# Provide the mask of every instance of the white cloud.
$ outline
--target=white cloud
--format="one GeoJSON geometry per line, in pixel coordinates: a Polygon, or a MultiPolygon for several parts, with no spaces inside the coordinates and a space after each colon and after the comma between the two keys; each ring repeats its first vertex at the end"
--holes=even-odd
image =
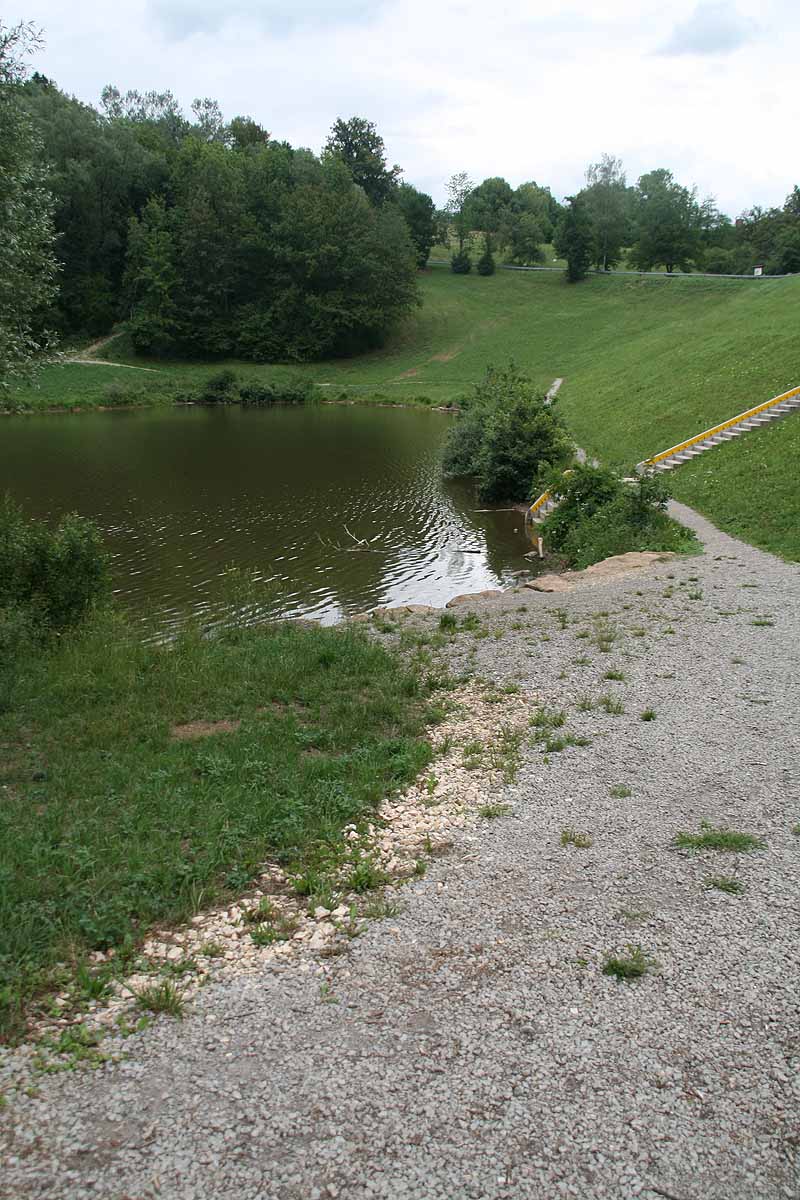
{"type": "Polygon", "coordinates": [[[660,52],[667,55],[711,55],[728,53],[740,48],[754,38],[757,28],[753,21],[743,17],[728,3],[707,2],[699,3],[688,19],[676,25],[669,39],[660,52]]]}
{"type": "Polygon", "coordinates": [[[592,0],[502,0],[489,11],[475,0],[386,0],[366,6],[355,0],[325,0],[232,1],[227,7],[205,0],[123,0],[83,0],[68,9],[61,0],[26,0],[24,15],[45,27],[47,46],[34,65],[85,101],[96,102],[103,84],[174,91],[186,108],[196,95],[216,97],[227,115],[250,114],[279,138],[319,150],[336,116],[363,115],[376,122],[386,141],[388,158],[403,165],[406,178],[442,200],[447,176],[464,168],[476,179],[502,174],[513,184],[534,178],[562,196],[580,187],[586,165],[607,151],[623,158],[630,181],[656,166],[670,167],[679,181],[716,196],[722,209],[733,216],[751,204],[779,204],[797,181],[797,164],[788,151],[787,132],[800,124],[800,93],[795,82],[800,46],[800,13],[794,0],[739,0],[737,20],[757,23],[763,35],[746,54],[658,54],[680,28],[691,26],[697,0],[674,0],[667,13],[660,0],[606,0],[601,10],[592,0]]]}
{"type": "Polygon", "coordinates": [[[281,35],[298,28],[319,28],[366,20],[377,15],[382,7],[381,0],[231,0],[224,6],[217,0],[150,0],[148,11],[169,36],[180,38],[194,34],[216,32],[233,21],[244,19],[252,22],[260,28],[281,35]]]}

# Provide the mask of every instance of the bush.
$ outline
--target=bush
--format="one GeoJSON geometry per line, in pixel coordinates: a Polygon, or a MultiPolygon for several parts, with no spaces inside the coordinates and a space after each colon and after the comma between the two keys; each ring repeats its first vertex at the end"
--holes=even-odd
{"type": "Polygon", "coordinates": [[[471,259],[467,251],[460,251],[452,256],[451,261],[451,272],[458,274],[468,274],[471,270],[472,264],[471,259]]]}
{"type": "Polygon", "coordinates": [[[271,382],[249,379],[242,381],[239,386],[238,392],[241,403],[245,406],[267,406],[278,403],[285,404],[302,404],[315,399],[315,388],[311,381],[301,376],[297,376],[271,382]]]}
{"type": "Polygon", "coordinates": [[[485,241],[485,248],[482,255],[477,262],[477,271],[480,276],[489,276],[495,274],[495,261],[492,253],[491,240],[487,234],[485,241]]]}
{"type": "MultiPolygon", "coordinates": [[[[54,531],[41,522],[27,520],[7,495],[0,503],[0,610],[22,609],[38,628],[60,630],[79,622],[91,607],[110,592],[109,559],[102,543],[100,532],[95,523],[74,514],[64,517],[54,531]]],[[[19,617],[13,617],[14,628],[19,628],[19,617]]]]}
{"type": "Polygon", "coordinates": [[[471,476],[476,477],[480,499],[488,501],[520,501],[529,494],[532,481],[537,474],[559,465],[563,468],[572,455],[572,445],[560,416],[535,389],[531,380],[512,364],[504,369],[489,368],[482,382],[475,387],[474,394],[459,401],[463,412],[451,430],[444,447],[443,468],[448,477],[471,476]]]}
{"type": "Polygon", "coordinates": [[[643,476],[633,485],[627,485],[609,469],[583,465],[575,467],[568,475],[553,478],[550,483],[550,491],[560,499],[559,506],[543,521],[542,534],[548,549],[561,552],[571,567],[582,569],[608,557],[634,551],[691,552],[696,546],[695,534],[667,516],[665,511],[669,493],[662,477],[643,476]]]}
{"type": "Polygon", "coordinates": [[[231,404],[237,402],[239,398],[239,381],[235,372],[230,369],[223,369],[208,377],[201,385],[197,401],[202,404],[231,404]]]}

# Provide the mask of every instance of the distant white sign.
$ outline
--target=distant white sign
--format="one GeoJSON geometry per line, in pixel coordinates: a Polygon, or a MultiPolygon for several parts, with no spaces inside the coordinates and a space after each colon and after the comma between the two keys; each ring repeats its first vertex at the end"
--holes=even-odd
{"type": "Polygon", "coordinates": [[[763,276],[763,266],[756,266],[754,269],[754,276],[763,276]]]}

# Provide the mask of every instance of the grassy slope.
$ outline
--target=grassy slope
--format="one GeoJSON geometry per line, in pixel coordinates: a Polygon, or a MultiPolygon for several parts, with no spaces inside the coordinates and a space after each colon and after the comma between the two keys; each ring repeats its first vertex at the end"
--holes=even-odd
{"type": "MultiPolygon", "coordinates": [[[[800,279],[748,281],[697,278],[593,277],[578,286],[568,287],[560,274],[501,272],[490,278],[459,277],[437,267],[421,277],[425,304],[382,350],[356,359],[306,365],[295,370],[329,386],[329,396],[350,388],[354,396],[404,401],[425,397],[438,404],[453,400],[491,364],[516,360],[544,387],[556,376],[566,377],[560,403],[578,442],[607,462],[624,467],[800,382],[800,359],[795,314],[800,304],[800,279]]],[[[800,502],[790,484],[796,450],[795,416],[769,431],[771,452],[759,476],[762,486],[757,494],[738,496],[739,471],[765,434],[757,433],[727,449],[712,452],[717,483],[705,493],[705,468],[683,468],[673,476],[675,491],[722,524],[735,498],[739,533],[753,541],[800,558],[800,541],[780,532],[781,525],[798,526],[800,502]],[[780,496],[779,513],[774,519],[763,495],[780,496]]],[[[98,396],[100,367],[62,366],[45,371],[42,397],[49,403],[74,404],[98,396]]],[[[218,364],[156,364],[165,378],[196,379],[220,368],[218,364]]],[[[145,363],[126,352],[125,339],[116,339],[104,352],[109,359],[145,363]]],[[[293,368],[241,364],[242,373],[273,377],[293,368]]],[[[136,385],[158,377],[136,374],[136,385]]]]}

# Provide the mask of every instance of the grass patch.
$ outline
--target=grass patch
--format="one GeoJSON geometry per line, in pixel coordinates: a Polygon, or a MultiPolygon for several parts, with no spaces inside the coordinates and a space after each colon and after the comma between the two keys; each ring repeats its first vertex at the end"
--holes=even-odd
{"type": "Polygon", "coordinates": [[[603,679],[610,681],[619,681],[621,682],[625,681],[625,676],[623,671],[619,670],[610,670],[604,673],[603,679]]]}
{"type": "Polygon", "coordinates": [[[645,955],[640,946],[632,946],[628,945],[628,955],[607,956],[601,969],[604,975],[613,976],[619,981],[638,978],[644,975],[650,968],[652,963],[645,955]]]}
{"type": "Polygon", "coordinates": [[[646,708],[640,715],[642,721],[649,722],[655,720],[657,715],[654,709],[650,708],[646,708]]]}
{"type": "Polygon", "coordinates": [[[703,883],[704,888],[711,890],[718,890],[728,894],[737,895],[741,894],[744,890],[744,885],[738,880],[732,877],[724,876],[712,876],[705,879],[703,883]]]}
{"type": "Polygon", "coordinates": [[[593,844],[593,839],[588,833],[577,831],[573,828],[567,827],[562,830],[560,837],[560,843],[563,847],[569,845],[579,849],[590,848],[593,844]]]}
{"type": "Polygon", "coordinates": [[[138,1007],[147,1011],[158,1014],[165,1013],[179,1019],[184,1015],[185,1005],[182,993],[172,981],[167,979],[147,986],[139,991],[136,995],[136,1002],[138,1007]]]}
{"type": "Polygon", "coordinates": [[[625,710],[624,705],[618,697],[608,694],[604,694],[599,701],[600,705],[605,712],[610,715],[623,715],[625,710]]]}
{"type": "Polygon", "coordinates": [[[495,819],[508,814],[511,810],[511,805],[502,803],[490,803],[479,807],[477,811],[479,817],[486,819],[495,819]]]}
{"type": "Polygon", "coordinates": [[[622,784],[618,784],[611,787],[609,793],[612,798],[624,799],[629,797],[633,794],[631,790],[627,785],[622,784]]]}
{"type": "Polygon", "coordinates": [[[727,852],[745,853],[766,848],[763,840],[754,835],[724,828],[714,827],[707,823],[703,822],[699,833],[679,832],[672,841],[675,848],[693,850],[713,850],[727,852]]]}
{"type": "MultiPolygon", "coordinates": [[[[260,628],[233,628],[210,639],[190,629],[170,647],[142,643],[122,621],[102,615],[82,631],[26,662],[10,709],[0,716],[0,951],[0,1037],[22,1031],[26,1003],[38,993],[66,986],[93,950],[115,949],[122,963],[151,926],[182,922],[199,909],[243,893],[267,859],[276,860],[290,873],[310,879],[343,860],[343,826],[367,817],[385,795],[410,782],[431,758],[424,734],[428,688],[393,656],[350,625],[336,630],[279,624],[260,628]],[[180,742],[169,735],[176,723],[239,720],[234,731],[180,742]]],[[[372,866],[353,865],[350,890],[366,890],[375,880],[372,866]]]]}

